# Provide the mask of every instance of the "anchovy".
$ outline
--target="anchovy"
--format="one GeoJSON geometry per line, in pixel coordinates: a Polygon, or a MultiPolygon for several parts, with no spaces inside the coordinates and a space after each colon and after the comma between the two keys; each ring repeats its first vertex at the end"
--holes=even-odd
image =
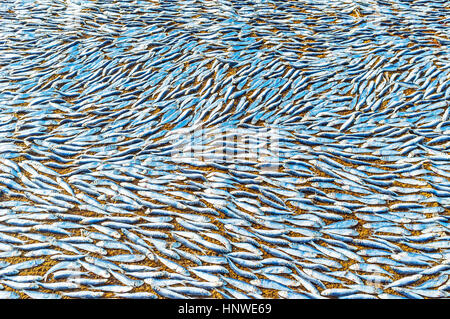
{"type": "Polygon", "coordinates": [[[180,2],[116,1],[113,6],[99,1],[40,1],[37,7],[25,1],[2,1],[0,23],[0,239],[0,290],[0,298],[213,298],[262,298],[269,295],[288,299],[446,298],[448,294],[449,225],[446,213],[450,206],[450,84],[448,24],[449,9],[444,0],[402,4],[395,0],[361,2],[297,0],[274,4],[269,1],[225,1],[219,4],[202,0],[189,3],[180,2]]]}

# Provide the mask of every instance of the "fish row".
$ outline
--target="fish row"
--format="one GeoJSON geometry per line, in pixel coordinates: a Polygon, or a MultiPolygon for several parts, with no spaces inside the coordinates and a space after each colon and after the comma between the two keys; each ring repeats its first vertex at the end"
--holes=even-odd
{"type": "Polygon", "coordinates": [[[450,114],[449,8],[445,1],[307,1],[108,1],[8,0],[1,3],[0,43],[0,298],[373,298],[446,298],[449,290],[450,114]]]}

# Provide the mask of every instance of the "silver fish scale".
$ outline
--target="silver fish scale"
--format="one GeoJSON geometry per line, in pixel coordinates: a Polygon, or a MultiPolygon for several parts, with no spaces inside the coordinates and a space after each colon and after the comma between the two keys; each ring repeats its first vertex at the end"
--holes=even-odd
{"type": "Polygon", "coordinates": [[[3,1],[0,6],[0,280],[1,298],[184,298],[447,298],[449,287],[450,110],[449,9],[447,1],[254,1],[59,1],[55,0],[3,1]]]}

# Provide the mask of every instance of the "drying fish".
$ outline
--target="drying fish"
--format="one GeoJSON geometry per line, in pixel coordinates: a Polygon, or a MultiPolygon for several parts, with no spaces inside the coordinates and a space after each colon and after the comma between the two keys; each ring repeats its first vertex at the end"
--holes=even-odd
{"type": "Polygon", "coordinates": [[[0,298],[169,298],[273,298],[306,299],[446,298],[449,290],[450,107],[449,4],[444,0],[426,2],[317,0],[270,1],[114,1],[2,1],[1,6],[0,29],[0,298]]]}

